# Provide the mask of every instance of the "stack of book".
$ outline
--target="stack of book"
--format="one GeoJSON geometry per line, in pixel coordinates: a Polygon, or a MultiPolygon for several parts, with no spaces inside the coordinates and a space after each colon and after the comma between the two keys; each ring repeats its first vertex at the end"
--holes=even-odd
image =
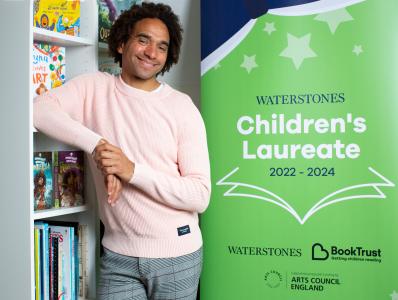
{"type": "Polygon", "coordinates": [[[50,209],[53,208],[79,206],[84,204],[84,151],[56,151],[54,152],[34,152],[33,159],[33,172],[34,188],[33,192],[34,210],[50,209]]]}
{"type": "Polygon", "coordinates": [[[87,225],[80,225],[76,222],[44,221],[36,221],[34,227],[34,251],[35,273],[35,295],[36,300],[76,300],[80,297],[86,298],[88,293],[87,262],[87,225]]]}

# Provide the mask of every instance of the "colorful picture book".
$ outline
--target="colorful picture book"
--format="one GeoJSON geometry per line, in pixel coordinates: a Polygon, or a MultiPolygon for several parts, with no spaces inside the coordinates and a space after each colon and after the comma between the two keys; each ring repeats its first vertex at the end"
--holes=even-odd
{"type": "Polygon", "coordinates": [[[58,46],[54,46],[42,43],[33,43],[32,71],[33,91],[34,96],[40,95],[49,90],[58,87],[65,83],[65,48],[58,46]]]}
{"type": "Polygon", "coordinates": [[[34,188],[33,192],[34,210],[39,210],[63,207],[70,207],[84,205],[84,151],[57,151],[55,152],[34,152],[33,159],[33,172],[34,188]]]}
{"type": "Polygon", "coordinates": [[[106,43],[109,35],[110,29],[112,25],[117,18],[124,10],[128,10],[132,5],[137,4],[141,2],[140,0],[98,0],[99,7],[98,16],[98,41],[106,43]]]}
{"type": "Polygon", "coordinates": [[[55,189],[55,201],[59,203],[61,207],[68,207],[82,205],[84,202],[84,153],[81,151],[59,151],[54,153],[54,177],[56,178],[55,189]]]}
{"type": "Polygon", "coordinates": [[[80,0],[34,0],[34,4],[33,8],[34,12],[33,26],[44,29],[74,36],[80,36],[80,0]]]}
{"type": "Polygon", "coordinates": [[[50,209],[54,207],[53,188],[53,167],[52,152],[34,152],[33,159],[33,174],[34,188],[33,192],[34,210],[50,209]]]}

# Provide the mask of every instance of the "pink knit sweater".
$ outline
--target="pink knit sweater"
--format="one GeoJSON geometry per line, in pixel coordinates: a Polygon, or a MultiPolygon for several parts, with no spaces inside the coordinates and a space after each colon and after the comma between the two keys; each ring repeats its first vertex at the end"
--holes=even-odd
{"type": "Polygon", "coordinates": [[[40,131],[56,139],[79,148],[91,154],[100,139],[104,138],[121,149],[135,165],[135,172],[129,183],[124,184],[122,193],[116,205],[112,208],[107,202],[107,195],[102,174],[98,171],[92,158],[88,155],[91,169],[94,177],[99,207],[100,217],[105,226],[105,234],[102,242],[105,247],[120,254],[141,257],[174,257],[194,252],[202,246],[202,238],[198,223],[198,214],[204,211],[208,205],[210,194],[210,171],[205,129],[201,116],[189,97],[165,84],[160,91],[148,92],[130,87],[118,77],[99,72],[93,74],[78,76],[64,85],[36,98],[34,105],[34,126],[40,131]]]}

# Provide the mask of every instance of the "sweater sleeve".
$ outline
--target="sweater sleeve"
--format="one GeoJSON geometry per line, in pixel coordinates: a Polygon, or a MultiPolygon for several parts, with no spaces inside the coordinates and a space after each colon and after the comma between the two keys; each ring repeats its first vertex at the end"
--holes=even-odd
{"type": "Polygon", "coordinates": [[[35,127],[41,132],[53,138],[84,150],[88,153],[92,152],[99,141],[102,137],[91,130],[84,125],[84,116],[87,109],[86,101],[87,95],[86,89],[89,82],[89,78],[86,74],[75,78],[69,81],[64,85],[48,92],[35,98],[33,109],[33,122],[35,127]]]}
{"type": "Polygon", "coordinates": [[[175,117],[179,119],[178,150],[177,160],[180,176],[174,176],[161,172],[143,164],[135,164],[135,170],[130,182],[132,184],[146,193],[154,200],[176,209],[201,213],[205,211],[209,203],[211,189],[210,176],[210,168],[206,137],[205,127],[203,121],[199,112],[190,100],[188,109],[184,113],[180,113],[175,117]]]}

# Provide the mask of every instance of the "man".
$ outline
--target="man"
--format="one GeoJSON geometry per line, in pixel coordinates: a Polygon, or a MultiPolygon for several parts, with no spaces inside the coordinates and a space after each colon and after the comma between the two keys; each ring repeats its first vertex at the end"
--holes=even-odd
{"type": "Polygon", "coordinates": [[[36,98],[34,109],[34,124],[41,132],[67,143],[78,147],[93,155],[89,165],[93,170],[101,219],[106,229],[102,243],[105,249],[102,259],[97,299],[195,299],[202,262],[202,240],[198,222],[198,213],[202,213],[208,205],[210,194],[210,172],[205,129],[201,116],[188,96],[157,80],[157,75],[168,71],[178,60],[181,42],[181,29],[178,18],[167,5],[150,3],[133,6],[121,15],[112,27],[109,39],[109,50],[122,69],[121,76],[114,76],[100,72],[79,76],[62,86],[36,98]]]}

